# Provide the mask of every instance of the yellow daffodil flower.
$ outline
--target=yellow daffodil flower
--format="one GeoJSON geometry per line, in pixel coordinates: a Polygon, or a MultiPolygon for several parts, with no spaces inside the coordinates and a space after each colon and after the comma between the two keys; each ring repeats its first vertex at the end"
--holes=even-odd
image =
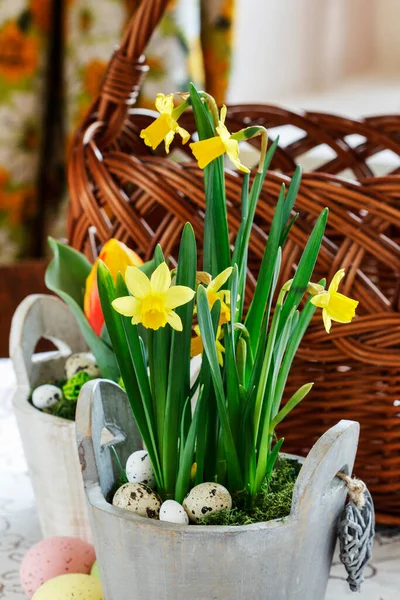
{"type": "Polygon", "coordinates": [[[164,261],[154,271],[150,279],[137,267],[128,266],[125,275],[125,281],[129,291],[133,295],[115,299],[112,303],[113,308],[122,315],[132,317],[132,324],[142,323],[144,327],[155,330],[168,324],[175,330],[182,331],[182,322],[180,317],[173,309],[186,303],[193,299],[195,293],[191,288],[184,286],[171,286],[171,274],[167,265],[164,261]]]}
{"type": "Polygon", "coordinates": [[[140,137],[143,138],[146,145],[152,147],[153,150],[157,148],[160,143],[164,140],[166,153],[169,153],[169,148],[174,138],[175,134],[179,134],[182,138],[184,145],[190,138],[190,133],[178,125],[177,119],[180,115],[182,111],[180,107],[174,108],[173,94],[166,95],[162,94],[158,94],[156,98],[155,105],[160,115],[151,125],[141,131],[140,137]]]}
{"type": "Polygon", "coordinates": [[[200,168],[203,169],[213,160],[226,153],[234,165],[241,171],[248,173],[249,169],[242,164],[239,159],[239,143],[230,133],[225,125],[226,114],[227,112],[226,106],[222,106],[219,123],[216,128],[217,136],[189,144],[191,148],[200,168]]]}
{"type": "Polygon", "coordinates": [[[348,297],[342,294],[338,293],[338,287],[345,274],[345,269],[340,269],[334,276],[327,291],[324,291],[312,297],[311,303],[322,309],[323,323],[328,334],[330,331],[332,321],[343,323],[349,323],[355,315],[355,311],[359,302],[348,297]]]}
{"type": "Polygon", "coordinates": [[[219,324],[221,325],[230,321],[230,294],[229,290],[219,290],[226,283],[232,272],[232,267],[228,267],[207,285],[206,290],[210,310],[218,299],[221,301],[221,311],[219,324]]]}
{"type": "MultiPolygon", "coordinates": [[[[199,326],[197,324],[194,328],[195,334],[196,332],[196,337],[192,338],[191,343],[191,358],[198,355],[202,354],[204,349],[199,326]]],[[[223,366],[223,353],[226,351],[219,340],[223,335],[220,325],[217,330],[216,341],[216,349],[217,353],[218,361],[221,367],[223,366]]]]}

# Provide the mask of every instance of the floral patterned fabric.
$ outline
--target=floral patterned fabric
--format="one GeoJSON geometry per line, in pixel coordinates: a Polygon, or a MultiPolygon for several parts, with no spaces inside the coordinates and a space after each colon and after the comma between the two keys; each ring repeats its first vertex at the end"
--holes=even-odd
{"type": "MultiPolygon", "coordinates": [[[[43,156],[45,125],[59,132],[60,128],[49,123],[44,113],[51,81],[46,89],[45,75],[47,62],[56,60],[51,38],[63,32],[62,60],[64,100],[61,118],[67,150],[74,131],[99,91],[103,75],[114,48],[118,45],[127,22],[140,0],[67,0],[61,3],[63,24],[58,23],[54,0],[2,0],[0,4],[0,262],[10,262],[14,259],[32,254],[33,249],[40,247],[35,241],[38,231],[45,231],[43,226],[38,227],[38,221],[51,214],[50,232],[56,235],[64,234],[65,214],[65,202],[54,211],[56,193],[48,187],[37,188],[44,168],[47,179],[60,179],[65,164],[57,165],[54,153],[50,156],[43,156]]],[[[229,76],[234,0],[172,0],[147,49],[147,57],[150,69],[140,97],[140,105],[153,108],[155,94],[186,89],[190,79],[200,86],[204,86],[222,103],[225,97],[229,76]]],[[[58,152],[64,162],[68,152],[58,152]]]]}
{"type": "Polygon", "coordinates": [[[37,207],[35,191],[40,153],[42,109],[42,101],[44,86],[44,67],[49,38],[47,18],[50,18],[50,6],[43,14],[42,9],[46,3],[39,0],[13,0],[0,2],[0,262],[8,262],[23,253],[28,252],[30,247],[28,233],[34,223],[37,207]]]}

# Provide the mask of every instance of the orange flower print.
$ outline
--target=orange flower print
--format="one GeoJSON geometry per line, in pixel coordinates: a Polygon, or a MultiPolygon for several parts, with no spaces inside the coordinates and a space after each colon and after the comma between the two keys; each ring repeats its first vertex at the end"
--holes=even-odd
{"type": "Polygon", "coordinates": [[[34,22],[40,31],[49,32],[52,19],[52,14],[53,4],[52,0],[30,0],[30,11],[34,22]]]}
{"type": "Polygon", "coordinates": [[[98,94],[100,90],[102,81],[105,71],[107,67],[107,62],[103,61],[99,59],[94,59],[87,64],[84,69],[83,79],[83,83],[85,91],[90,97],[93,100],[98,94]]]}
{"type": "Polygon", "coordinates": [[[22,32],[15,22],[8,22],[0,32],[0,76],[2,76],[9,82],[16,82],[33,74],[37,68],[38,64],[38,43],[37,39],[27,36],[22,32]]]}

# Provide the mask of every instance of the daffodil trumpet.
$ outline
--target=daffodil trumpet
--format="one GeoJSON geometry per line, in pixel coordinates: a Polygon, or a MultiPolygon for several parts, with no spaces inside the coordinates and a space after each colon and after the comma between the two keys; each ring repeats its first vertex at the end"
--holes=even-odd
{"type": "Polygon", "coordinates": [[[313,305],[322,309],[323,322],[327,333],[330,333],[332,321],[345,324],[351,322],[355,315],[355,312],[359,302],[348,297],[338,292],[339,285],[345,275],[345,269],[340,269],[333,277],[328,289],[314,295],[311,301],[313,305]]]}
{"type": "Polygon", "coordinates": [[[153,123],[141,131],[140,136],[144,140],[145,144],[149,146],[154,150],[164,141],[166,153],[169,153],[170,146],[176,134],[180,135],[183,144],[187,143],[190,138],[190,133],[178,125],[178,120],[189,104],[189,99],[184,100],[179,106],[174,107],[174,94],[165,95],[163,94],[158,94],[155,103],[155,105],[160,115],[153,123]]]}

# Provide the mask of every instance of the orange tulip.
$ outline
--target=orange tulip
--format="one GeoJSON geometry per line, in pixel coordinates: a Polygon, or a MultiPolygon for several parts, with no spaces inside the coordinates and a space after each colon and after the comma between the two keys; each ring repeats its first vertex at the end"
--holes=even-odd
{"type": "Polygon", "coordinates": [[[94,264],[90,273],[86,280],[86,284],[84,300],[84,311],[85,315],[96,334],[100,336],[104,321],[97,284],[97,269],[98,261],[102,260],[108,267],[115,282],[118,272],[125,274],[127,266],[141,266],[143,262],[140,257],[123,243],[113,238],[112,238],[103,247],[98,258],[94,264]]]}

